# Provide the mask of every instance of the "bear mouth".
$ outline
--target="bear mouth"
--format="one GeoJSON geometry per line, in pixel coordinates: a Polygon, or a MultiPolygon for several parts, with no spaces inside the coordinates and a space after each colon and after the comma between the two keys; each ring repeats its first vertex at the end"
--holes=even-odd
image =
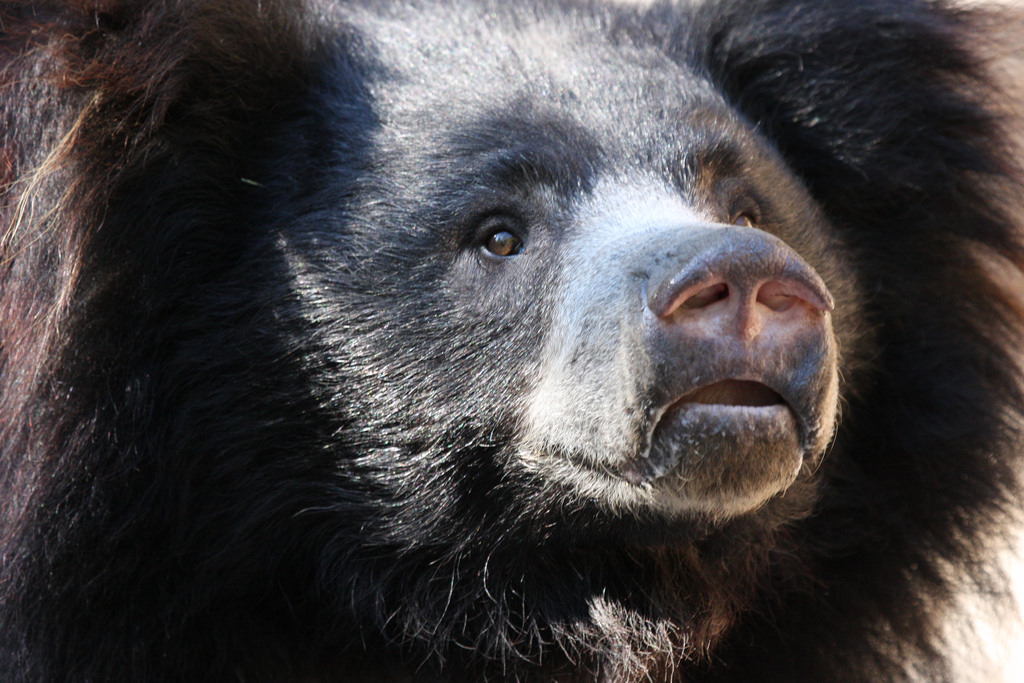
{"type": "Polygon", "coordinates": [[[787,488],[796,480],[804,461],[800,424],[796,413],[779,392],[759,381],[742,379],[724,379],[689,391],[668,405],[661,413],[650,432],[650,445],[646,454],[632,460],[620,470],[620,475],[629,483],[649,489],[659,497],[700,501],[707,511],[735,511],[753,509],[787,488]]]}
{"type": "Polygon", "coordinates": [[[674,405],[698,404],[737,407],[764,407],[786,404],[779,394],[764,384],[756,381],[730,379],[716,382],[697,389],[683,396],[674,405]]]}

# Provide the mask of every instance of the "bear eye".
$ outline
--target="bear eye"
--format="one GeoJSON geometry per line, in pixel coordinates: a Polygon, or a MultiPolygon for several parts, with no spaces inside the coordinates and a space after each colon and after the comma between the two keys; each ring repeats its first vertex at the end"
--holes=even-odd
{"type": "Polygon", "coordinates": [[[732,222],[734,225],[753,228],[757,226],[757,220],[751,213],[744,212],[737,215],[732,222]]]}
{"type": "Polygon", "coordinates": [[[500,229],[491,233],[484,244],[487,251],[496,256],[503,257],[508,257],[517,255],[522,252],[524,245],[522,240],[514,233],[506,229],[500,229]]]}

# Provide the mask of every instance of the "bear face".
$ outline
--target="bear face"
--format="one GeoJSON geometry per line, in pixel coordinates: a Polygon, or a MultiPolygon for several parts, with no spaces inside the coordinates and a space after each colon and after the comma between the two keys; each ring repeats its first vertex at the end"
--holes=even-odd
{"type": "Polygon", "coordinates": [[[1015,350],[1021,319],[1010,288],[988,266],[1024,264],[1013,210],[1023,196],[996,113],[1001,102],[977,54],[981,18],[927,3],[724,0],[641,9],[572,2],[249,3],[213,0],[58,7],[0,3],[0,107],[5,125],[0,166],[3,217],[0,349],[0,668],[17,680],[672,680],[900,680],[914,669],[939,680],[947,672],[936,632],[958,580],[988,580],[980,555],[1017,499],[1015,476],[1022,404],[1015,350]]]}
{"type": "MultiPolygon", "coordinates": [[[[343,208],[319,203],[346,216],[335,236],[325,235],[320,222],[339,220],[319,212],[308,227],[286,228],[284,238],[299,279],[296,291],[312,290],[305,315],[346,321],[346,310],[321,312],[319,301],[347,302],[346,293],[374,282],[378,291],[356,305],[384,328],[355,336],[378,339],[383,356],[348,356],[345,342],[323,352],[332,366],[361,370],[372,382],[357,393],[367,401],[349,415],[385,416],[414,439],[410,457],[436,434],[467,425],[491,434],[504,470],[533,479],[550,496],[595,498],[614,515],[636,507],[682,517],[728,516],[753,510],[813,471],[833,435],[838,397],[837,346],[830,319],[835,305],[821,271],[844,296],[843,313],[855,319],[858,306],[838,255],[844,250],[807,192],[771,147],[691,68],[671,62],[657,46],[634,46],[624,67],[611,71],[593,65],[617,52],[599,32],[568,33],[551,18],[512,32],[514,9],[503,20],[473,11],[455,12],[460,36],[485,33],[502,45],[479,59],[470,58],[475,43],[438,30],[407,37],[408,18],[371,22],[364,37],[377,60],[360,79],[373,95],[361,117],[377,121],[357,164],[371,168],[343,208]],[[724,287],[726,291],[694,314],[690,288],[724,287]],[[708,403],[688,395],[710,387],[738,393],[708,403]],[[373,386],[381,377],[404,394],[395,398],[373,386]],[[414,347],[422,362],[398,368],[414,347]],[[653,132],[647,137],[622,136],[625,128],[653,132]],[[402,235],[395,247],[382,235],[402,235]],[[404,393],[424,383],[424,395],[404,393]]],[[[336,119],[307,138],[350,145],[352,131],[336,119]]],[[[325,88],[353,80],[327,69],[325,88]]],[[[347,376],[336,383],[339,396],[353,383],[347,376]]]]}

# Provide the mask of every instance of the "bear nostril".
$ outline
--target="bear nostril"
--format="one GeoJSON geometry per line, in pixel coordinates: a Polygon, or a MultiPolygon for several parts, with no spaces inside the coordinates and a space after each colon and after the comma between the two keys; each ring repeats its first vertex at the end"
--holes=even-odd
{"type": "Polygon", "coordinates": [[[790,310],[795,304],[802,303],[822,311],[831,311],[833,306],[831,300],[794,281],[773,280],[761,284],[756,293],[756,302],[776,313],[781,313],[790,310]]]}
{"type": "Polygon", "coordinates": [[[679,308],[686,309],[696,309],[708,306],[718,301],[725,299],[729,296],[729,286],[725,283],[718,283],[703,288],[686,298],[679,306],[679,308]]]}

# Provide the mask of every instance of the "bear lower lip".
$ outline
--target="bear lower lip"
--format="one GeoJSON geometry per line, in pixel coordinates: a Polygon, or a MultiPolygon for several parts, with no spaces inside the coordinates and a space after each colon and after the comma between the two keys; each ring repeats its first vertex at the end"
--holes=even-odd
{"type": "Polygon", "coordinates": [[[646,457],[635,459],[620,471],[629,483],[651,486],[668,496],[701,501],[717,508],[753,509],[773,495],[786,489],[796,478],[804,460],[796,417],[788,406],[770,389],[756,383],[730,380],[693,393],[672,405],[662,416],[652,434],[650,449],[646,457]],[[703,402],[712,399],[722,401],[728,398],[759,401],[754,404],[741,403],[703,402]]]}

